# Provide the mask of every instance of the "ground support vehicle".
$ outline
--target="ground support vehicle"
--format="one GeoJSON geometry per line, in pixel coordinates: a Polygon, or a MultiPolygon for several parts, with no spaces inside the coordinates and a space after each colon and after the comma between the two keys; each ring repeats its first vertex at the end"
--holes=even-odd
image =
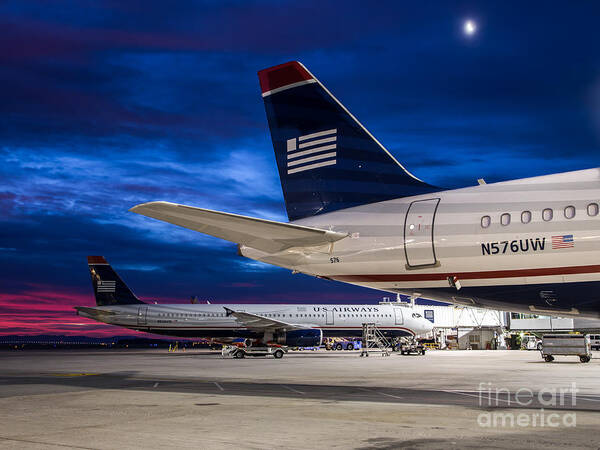
{"type": "Polygon", "coordinates": [[[521,347],[526,350],[536,350],[541,351],[542,349],[542,340],[536,336],[534,335],[524,335],[521,341],[521,347]]]}
{"type": "Polygon", "coordinates": [[[229,357],[234,358],[257,357],[273,356],[276,359],[281,359],[288,350],[288,348],[283,346],[250,347],[242,347],[231,345],[224,345],[222,349],[222,355],[224,358],[229,357]]]}
{"type": "Polygon", "coordinates": [[[590,361],[592,356],[590,342],[587,336],[576,334],[549,334],[543,336],[541,353],[542,357],[546,362],[553,362],[556,356],[578,356],[581,362],[586,363],[590,361]]]}
{"type": "Polygon", "coordinates": [[[411,354],[424,355],[426,351],[426,347],[415,339],[401,338],[397,346],[402,356],[403,355],[409,355],[411,354]]]}
{"type": "Polygon", "coordinates": [[[336,338],[325,338],[324,343],[326,350],[356,350],[362,348],[362,340],[359,338],[354,339],[336,338]]]}

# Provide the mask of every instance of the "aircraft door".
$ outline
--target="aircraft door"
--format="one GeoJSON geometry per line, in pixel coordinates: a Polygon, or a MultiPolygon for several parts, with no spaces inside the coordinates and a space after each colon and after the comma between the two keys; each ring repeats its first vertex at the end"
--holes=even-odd
{"type": "Polygon", "coordinates": [[[327,310],[326,313],[326,325],[333,325],[334,323],[334,311],[327,310]]]}
{"type": "Polygon", "coordinates": [[[147,323],[147,314],[148,306],[141,306],[138,308],[137,319],[137,325],[146,325],[147,323]]]}
{"type": "Polygon", "coordinates": [[[404,322],[403,317],[403,313],[402,308],[396,307],[394,310],[395,324],[398,325],[403,325],[404,322]]]}
{"type": "Polygon", "coordinates": [[[407,265],[407,269],[436,265],[437,262],[435,253],[434,242],[434,225],[435,215],[440,199],[436,198],[411,202],[408,209],[404,225],[404,243],[407,265]]]}

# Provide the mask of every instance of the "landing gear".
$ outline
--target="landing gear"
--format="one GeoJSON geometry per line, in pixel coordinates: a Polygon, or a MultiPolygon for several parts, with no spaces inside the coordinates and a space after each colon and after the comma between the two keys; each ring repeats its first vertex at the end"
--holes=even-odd
{"type": "Polygon", "coordinates": [[[588,363],[591,359],[590,356],[585,355],[581,355],[583,356],[580,356],[580,362],[584,363],[588,363]]]}
{"type": "Polygon", "coordinates": [[[550,362],[554,361],[554,357],[550,355],[546,355],[544,358],[544,359],[546,362],[550,362]]]}

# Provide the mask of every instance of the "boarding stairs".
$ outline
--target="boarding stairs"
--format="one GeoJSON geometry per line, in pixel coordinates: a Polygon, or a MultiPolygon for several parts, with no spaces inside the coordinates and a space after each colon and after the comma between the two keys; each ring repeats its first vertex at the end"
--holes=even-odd
{"type": "Polygon", "coordinates": [[[381,352],[381,356],[390,356],[389,349],[391,345],[387,338],[383,334],[376,326],[375,323],[362,323],[362,330],[363,334],[362,338],[363,342],[362,349],[360,356],[369,356],[369,348],[373,349],[378,348],[381,352]]]}

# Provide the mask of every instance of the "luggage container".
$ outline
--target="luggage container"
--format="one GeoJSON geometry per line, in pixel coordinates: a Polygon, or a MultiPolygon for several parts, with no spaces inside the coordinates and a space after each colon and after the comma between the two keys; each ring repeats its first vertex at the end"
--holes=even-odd
{"type": "Polygon", "coordinates": [[[587,336],[574,334],[551,334],[543,336],[541,353],[543,358],[546,362],[552,362],[555,356],[578,356],[583,364],[590,361],[592,356],[591,351],[590,341],[587,336]]]}

